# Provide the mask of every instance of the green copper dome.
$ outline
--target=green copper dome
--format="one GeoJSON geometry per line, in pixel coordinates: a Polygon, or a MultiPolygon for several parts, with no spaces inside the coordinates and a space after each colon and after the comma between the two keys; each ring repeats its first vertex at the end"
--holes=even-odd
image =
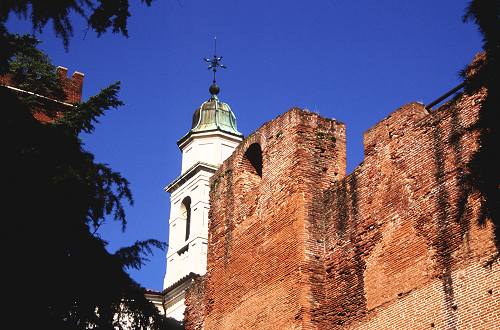
{"type": "Polygon", "coordinates": [[[195,111],[193,115],[192,128],[190,133],[216,130],[220,130],[232,134],[240,136],[242,135],[237,129],[236,118],[228,104],[220,101],[214,93],[209,100],[205,102],[195,111]]]}
{"type": "Polygon", "coordinates": [[[209,100],[201,104],[199,108],[194,111],[191,130],[178,141],[177,143],[179,147],[193,134],[198,133],[218,131],[233,135],[243,139],[243,134],[237,130],[236,118],[228,104],[220,101],[217,96],[220,90],[214,80],[208,91],[212,94],[209,100]]]}

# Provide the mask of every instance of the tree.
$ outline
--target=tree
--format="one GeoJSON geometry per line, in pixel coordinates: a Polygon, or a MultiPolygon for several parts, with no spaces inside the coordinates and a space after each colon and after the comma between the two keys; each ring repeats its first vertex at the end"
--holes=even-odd
{"type": "MultiPolygon", "coordinates": [[[[44,96],[49,99],[13,91],[0,85],[0,101],[3,116],[2,131],[4,135],[5,175],[7,198],[4,209],[3,240],[6,258],[4,264],[9,270],[4,291],[7,295],[7,324],[15,324],[14,328],[81,329],[120,329],[125,326],[135,329],[177,329],[182,328],[176,321],[162,317],[155,306],[145,298],[143,289],[126,272],[127,268],[140,268],[155,248],[164,248],[165,244],[155,240],[141,241],[110,254],[106,249],[106,242],[98,236],[97,229],[109,215],[127,227],[123,203],[133,203],[128,181],[105,164],[95,162],[93,155],[84,149],[78,134],[83,131],[91,134],[98,120],[107,110],[119,107],[122,103],[118,98],[119,82],[112,84],[86,102],[66,106],[52,100],[64,99],[64,92],[49,58],[36,48],[38,41],[31,37],[11,35],[0,25],[0,33],[9,44],[8,52],[1,48],[5,63],[4,72],[8,72],[15,84],[22,89],[44,96]],[[32,115],[32,111],[45,111],[56,106],[58,111],[52,123],[40,123],[32,115]]],[[[7,1],[1,5],[2,10],[11,3],[14,9],[16,1],[7,1]]],[[[23,4],[36,1],[19,1],[23,4]]]]}
{"type": "MultiPolygon", "coordinates": [[[[500,86],[498,73],[500,72],[500,0],[472,0],[466,10],[464,17],[465,22],[472,21],[476,23],[483,37],[483,48],[485,55],[483,60],[478,63],[478,68],[471,68],[477,71],[471,79],[466,79],[465,84],[466,92],[471,93],[483,86],[487,89],[488,93],[482,104],[478,127],[480,131],[479,147],[469,164],[468,186],[472,189],[480,192],[484,198],[484,206],[482,219],[491,218],[495,226],[495,236],[497,247],[497,258],[500,254],[500,157],[498,151],[498,141],[500,141],[500,86]]],[[[466,76],[464,71],[463,76],[466,76]]]]}
{"type": "MultiPolygon", "coordinates": [[[[144,296],[144,290],[127,275],[125,268],[140,268],[154,247],[163,248],[164,244],[154,240],[142,241],[111,254],[105,248],[106,242],[94,233],[110,213],[125,227],[126,220],[122,202],[132,202],[132,197],[127,180],[104,164],[96,163],[92,154],[84,150],[78,135],[81,131],[91,133],[98,118],[107,110],[122,105],[117,96],[120,84],[114,83],[87,101],[66,110],[62,116],[52,124],[43,124],[34,119],[31,113],[33,105],[38,109],[44,109],[44,104],[27,102],[6,88],[0,88],[0,98],[4,112],[3,129],[9,142],[5,144],[8,201],[6,213],[15,217],[4,224],[4,232],[9,233],[6,243],[9,247],[8,264],[15,272],[8,283],[15,284],[12,295],[16,308],[29,308],[30,320],[17,313],[8,313],[17,320],[22,320],[20,328],[79,329],[112,329],[128,322],[135,328],[163,329],[177,325],[171,320],[165,320],[144,296]],[[26,297],[31,297],[30,291],[44,299],[37,299],[34,307],[31,300],[26,307],[26,297]]],[[[29,78],[38,73],[47,84],[40,88],[49,96],[63,92],[57,87],[53,90],[47,87],[57,78],[51,74],[56,71],[45,55],[33,47],[36,43],[25,39],[27,47],[25,52],[14,57],[10,64],[12,74],[23,82],[25,88],[37,88],[38,80],[29,78]],[[28,68],[18,72],[16,68],[28,68]]]]}
{"type": "MultiPolygon", "coordinates": [[[[86,21],[88,28],[95,31],[99,36],[110,30],[115,33],[128,37],[127,22],[130,16],[128,0],[61,0],[55,1],[33,0],[2,0],[0,3],[0,50],[0,74],[4,73],[7,69],[8,65],[8,59],[16,53],[22,45],[16,44],[16,39],[7,31],[5,24],[10,14],[14,14],[21,18],[30,19],[34,31],[41,32],[50,21],[57,36],[61,38],[66,49],[68,49],[69,41],[73,34],[73,25],[69,18],[72,13],[82,17],[86,21]]],[[[153,0],[141,0],[145,5],[150,6],[153,0]]]]}

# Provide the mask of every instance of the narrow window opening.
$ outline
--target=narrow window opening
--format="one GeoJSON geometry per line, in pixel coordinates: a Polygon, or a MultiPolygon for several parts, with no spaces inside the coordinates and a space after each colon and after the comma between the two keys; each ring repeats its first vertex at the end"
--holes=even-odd
{"type": "Polygon", "coordinates": [[[182,216],[185,220],[186,227],[185,228],[185,240],[187,241],[189,237],[190,233],[191,221],[191,201],[190,197],[186,197],[182,202],[181,207],[181,214],[182,216]]]}
{"type": "Polygon", "coordinates": [[[260,145],[257,143],[255,143],[251,145],[250,146],[245,153],[245,158],[247,159],[250,164],[252,168],[250,170],[256,174],[260,177],[262,177],[262,165],[263,167],[262,158],[262,151],[260,145]]]}

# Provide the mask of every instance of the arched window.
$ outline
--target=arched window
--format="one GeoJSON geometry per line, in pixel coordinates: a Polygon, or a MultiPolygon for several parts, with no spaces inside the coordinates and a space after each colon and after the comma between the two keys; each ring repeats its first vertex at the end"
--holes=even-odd
{"type": "Polygon", "coordinates": [[[181,204],[181,215],[185,220],[186,227],[185,228],[185,240],[188,240],[190,234],[191,210],[191,198],[189,197],[185,197],[187,198],[184,198],[181,204]]]}
{"type": "Polygon", "coordinates": [[[249,170],[260,177],[262,177],[262,165],[263,167],[262,158],[262,151],[260,145],[257,143],[253,143],[247,150],[245,153],[244,158],[244,164],[247,168],[247,170],[249,170]]]}

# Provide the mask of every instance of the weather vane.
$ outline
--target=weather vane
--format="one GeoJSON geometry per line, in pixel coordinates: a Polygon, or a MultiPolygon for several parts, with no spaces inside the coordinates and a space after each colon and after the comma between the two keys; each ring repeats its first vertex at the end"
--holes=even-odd
{"type": "Polygon", "coordinates": [[[216,47],[217,45],[216,41],[216,37],[214,37],[214,54],[212,59],[206,58],[204,58],[205,62],[206,62],[210,65],[208,65],[208,69],[213,71],[213,83],[211,87],[211,93],[213,94],[217,94],[218,92],[218,87],[216,84],[216,73],[218,69],[219,68],[226,69],[227,67],[221,63],[222,57],[223,56],[217,56],[217,51],[216,47]],[[215,91],[217,88],[217,93],[212,93],[212,86],[214,86],[213,90],[215,91]]]}

